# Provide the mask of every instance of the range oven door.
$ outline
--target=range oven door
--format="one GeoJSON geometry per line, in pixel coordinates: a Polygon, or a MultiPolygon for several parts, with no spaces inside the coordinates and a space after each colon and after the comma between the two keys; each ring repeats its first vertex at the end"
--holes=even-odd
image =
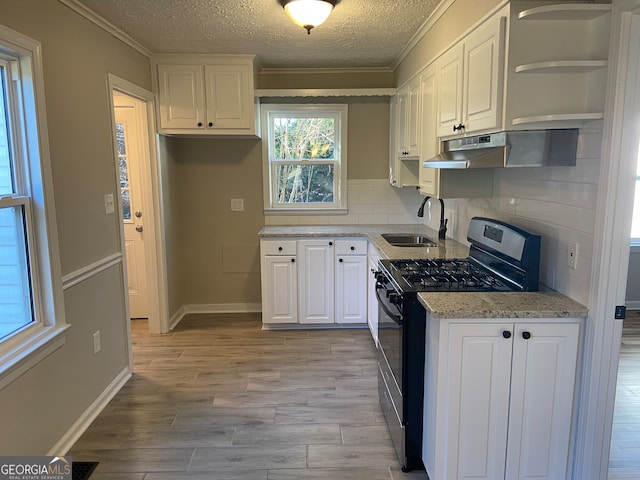
{"type": "Polygon", "coordinates": [[[379,343],[378,350],[378,357],[379,373],[378,386],[380,401],[396,452],[401,465],[404,465],[406,460],[405,445],[404,417],[402,389],[403,330],[402,300],[401,296],[396,294],[394,290],[389,290],[380,282],[376,289],[379,313],[378,334],[379,343]]]}

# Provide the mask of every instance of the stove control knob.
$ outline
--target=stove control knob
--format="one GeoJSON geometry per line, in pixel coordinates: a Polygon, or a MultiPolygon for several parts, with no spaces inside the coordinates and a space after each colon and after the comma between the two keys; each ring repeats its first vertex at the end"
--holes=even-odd
{"type": "Polygon", "coordinates": [[[390,303],[394,305],[398,305],[402,302],[400,302],[400,297],[397,293],[393,292],[388,292],[388,296],[390,303]]]}

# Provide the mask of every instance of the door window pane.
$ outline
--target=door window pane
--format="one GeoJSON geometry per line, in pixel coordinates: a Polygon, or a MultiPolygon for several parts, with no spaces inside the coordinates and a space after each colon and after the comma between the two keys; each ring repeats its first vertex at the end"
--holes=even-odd
{"type": "Polygon", "coordinates": [[[126,148],[125,125],[124,123],[115,123],[119,171],[120,187],[122,203],[123,215],[123,220],[131,220],[131,208],[130,195],[129,178],[127,158],[126,148]]]}

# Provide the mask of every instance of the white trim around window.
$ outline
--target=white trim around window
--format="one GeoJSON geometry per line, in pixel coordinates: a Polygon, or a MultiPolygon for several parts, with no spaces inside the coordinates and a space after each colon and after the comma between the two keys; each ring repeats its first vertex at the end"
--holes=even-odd
{"type": "Polygon", "coordinates": [[[261,121],[263,132],[263,181],[264,211],[266,215],[280,215],[347,214],[347,146],[348,104],[266,104],[261,106],[261,121]],[[325,132],[329,138],[324,145],[325,149],[320,146],[320,153],[315,151],[316,146],[309,144],[293,155],[282,155],[277,145],[276,123],[282,119],[295,122],[295,119],[305,119],[313,121],[321,119],[329,120],[332,129],[325,132]],[[292,179],[288,186],[282,174],[286,169],[297,170],[299,176],[305,176],[305,185],[296,199],[293,191],[300,182],[300,178],[292,179]],[[323,175],[323,185],[315,185],[315,196],[309,195],[311,179],[309,172],[315,171],[323,175]],[[325,148],[330,145],[328,153],[325,148]]]}
{"type": "Polygon", "coordinates": [[[0,61],[4,63],[7,97],[8,117],[10,126],[10,138],[13,155],[10,162],[14,170],[14,188],[9,195],[4,195],[0,207],[11,208],[16,205],[24,210],[24,221],[29,262],[25,269],[28,274],[31,287],[32,305],[32,320],[0,341],[0,390],[64,344],[65,340],[64,332],[68,327],[65,317],[56,221],[54,206],[44,94],[44,85],[41,47],[40,43],[0,24],[0,61]]]}

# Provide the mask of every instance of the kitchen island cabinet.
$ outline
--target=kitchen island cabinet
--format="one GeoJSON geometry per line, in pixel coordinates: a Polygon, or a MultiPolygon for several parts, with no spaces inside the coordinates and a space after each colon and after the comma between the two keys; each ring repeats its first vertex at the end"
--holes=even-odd
{"type": "Polygon", "coordinates": [[[451,300],[450,307],[439,311],[438,298],[432,294],[421,294],[420,298],[427,311],[424,414],[423,461],[430,477],[453,479],[474,478],[491,480],[533,478],[557,480],[566,478],[570,443],[580,330],[586,309],[560,295],[533,293],[498,293],[480,294],[466,293],[451,300]],[[491,308],[492,297],[498,299],[491,308]],[[554,301],[558,310],[552,311],[554,301]]]}

